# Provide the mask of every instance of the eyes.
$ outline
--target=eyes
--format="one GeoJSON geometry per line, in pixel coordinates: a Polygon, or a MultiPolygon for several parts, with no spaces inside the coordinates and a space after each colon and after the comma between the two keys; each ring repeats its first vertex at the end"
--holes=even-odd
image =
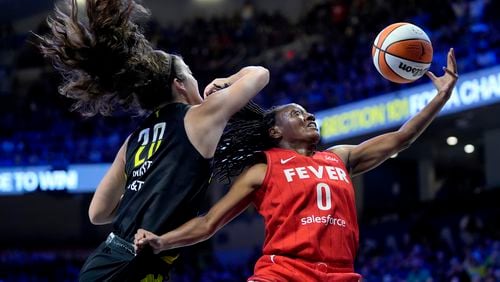
{"type": "Polygon", "coordinates": [[[295,108],[290,110],[289,114],[291,118],[298,118],[306,120],[313,119],[311,120],[315,120],[315,119],[314,115],[307,112],[303,109],[297,108],[295,108]]]}
{"type": "Polygon", "coordinates": [[[304,114],[302,111],[296,109],[291,111],[291,116],[296,117],[300,116],[304,114]]]}

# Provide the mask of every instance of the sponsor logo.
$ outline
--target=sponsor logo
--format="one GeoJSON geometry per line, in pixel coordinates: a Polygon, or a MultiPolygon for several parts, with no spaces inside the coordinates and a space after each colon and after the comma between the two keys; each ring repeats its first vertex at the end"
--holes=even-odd
{"type": "Polygon", "coordinates": [[[281,160],[281,164],[285,164],[291,160],[295,158],[295,156],[292,156],[292,157],[285,159],[281,159],[280,162],[281,160]]]}
{"type": "Polygon", "coordinates": [[[132,172],[132,177],[140,177],[144,175],[151,166],[153,162],[151,161],[145,161],[140,167],[132,172]]]}
{"type": "Polygon", "coordinates": [[[337,158],[330,156],[326,156],[325,159],[331,161],[337,162],[338,164],[339,160],[337,158]]]}
{"type": "Polygon", "coordinates": [[[403,62],[400,62],[398,68],[406,72],[410,73],[415,77],[423,75],[428,69],[429,68],[417,68],[407,65],[403,62]]]}
{"type": "Polygon", "coordinates": [[[134,180],[136,181],[134,181],[129,185],[128,185],[127,189],[138,192],[142,187],[144,183],[144,181],[134,180]]]}
{"type": "Polygon", "coordinates": [[[314,224],[321,224],[326,226],[329,225],[339,226],[345,228],[347,224],[345,220],[344,219],[332,217],[332,215],[325,216],[321,216],[309,215],[311,216],[303,217],[301,219],[301,225],[314,224]]]}

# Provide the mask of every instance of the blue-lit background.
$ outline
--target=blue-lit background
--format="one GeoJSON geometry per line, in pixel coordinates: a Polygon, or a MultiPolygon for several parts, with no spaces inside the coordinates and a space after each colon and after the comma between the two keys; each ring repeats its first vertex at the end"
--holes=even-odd
{"type": "MultiPolygon", "coordinates": [[[[144,26],[145,32],[157,48],[181,54],[190,66],[202,89],[215,77],[226,76],[246,65],[261,64],[271,69],[271,81],[255,101],[264,106],[296,102],[317,115],[322,126],[323,147],[343,143],[356,144],[371,136],[396,128],[425,103],[433,93],[427,77],[405,86],[391,83],[378,74],[371,60],[371,45],[379,31],[391,23],[405,21],[421,26],[430,37],[435,52],[431,70],[440,76],[448,49],[454,46],[461,77],[449,106],[412,147],[370,172],[355,179],[361,236],[356,268],[369,281],[500,281],[500,116],[500,2],[495,0],[347,1],[294,0],[282,1],[260,0],[187,0],[161,1],[145,0],[144,4],[151,9],[153,16],[144,26]],[[458,138],[455,145],[447,145],[450,136],[458,138]]],[[[48,30],[44,22],[55,2],[46,0],[0,0],[0,281],[74,281],[85,258],[105,237],[110,228],[92,226],[88,220],[87,211],[93,190],[120,146],[139,120],[128,116],[84,118],[68,110],[71,102],[56,93],[60,78],[31,43],[34,39],[30,32],[43,33],[48,30]]],[[[251,274],[254,262],[259,255],[264,229],[259,215],[251,208],[208,241],[187,250],[173,273],[173,281],[243,281],[251,274]]],[[[225,192],[226,187],[214,183],[204,210],[225,192]]]]}

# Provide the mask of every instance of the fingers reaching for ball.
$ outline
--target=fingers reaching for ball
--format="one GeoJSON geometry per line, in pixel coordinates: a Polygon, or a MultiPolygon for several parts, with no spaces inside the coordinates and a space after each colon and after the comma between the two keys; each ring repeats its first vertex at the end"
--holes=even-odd
{"type": "Polygon", "coordinates": [[[428,71],[426,74],[431,80],[439,92],[442,92],[450,96],[458,79],[458,72],[456,60],[455,55],[453,48],[451,48],[447,55],[447,66],[443,68],[444,74],[438,78],[433,72],[428,71]]]}
{"type": "Polygon", "coordinates": [[[445,71],[451,75],[457,78],[458,78],[458,70],[455,55],[454,49],[452,48],[450,48],[447,58],[447,67],[445,67],[445,71]]]}

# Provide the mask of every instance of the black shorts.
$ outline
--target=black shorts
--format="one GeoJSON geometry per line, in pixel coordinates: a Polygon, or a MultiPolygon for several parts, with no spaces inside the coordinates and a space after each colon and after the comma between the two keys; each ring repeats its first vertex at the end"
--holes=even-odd
{"type": "Polygon", "coordinates": [[[162,256],[156,255],[146,249],[136,256],[132,244],[117,236],[111,233],[106,241],[101,244],[87,259],[80,272],[79,281],[85,282],[104,281],[140,281],[146,278],[150,281],[167,281],[169,278],[169,273],[175,260],[179,255],[162,256]]]}

